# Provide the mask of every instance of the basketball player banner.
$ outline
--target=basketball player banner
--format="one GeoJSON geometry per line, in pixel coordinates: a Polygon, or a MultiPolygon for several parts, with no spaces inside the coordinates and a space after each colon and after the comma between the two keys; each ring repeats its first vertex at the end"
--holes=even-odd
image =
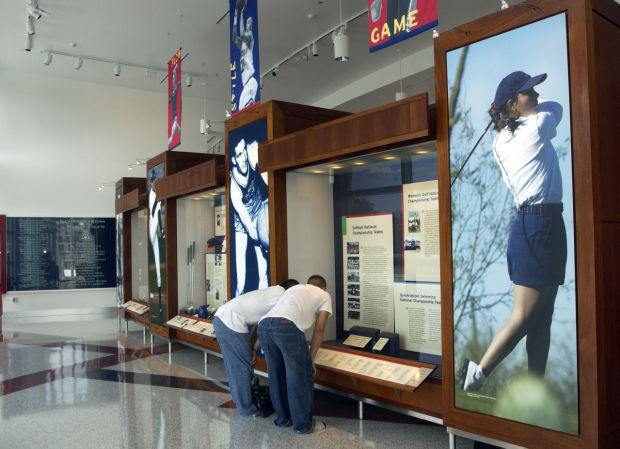
{"type": "Polygon", "coordinates": [[[374,52],[382,49],[423,32],[437,26],[438,22],[437,0],[368,0],[369,12],[368,16],[369,24],[369,51],[374,52]]]}
{"type": "Polygon", "coordinates": [[[181,82],[181,50],[180,48],[168,62],[168,150],[172,150],[181,143],[181,111],[182,107],[181,82]]]}
{"type": "Polygon", "coordinates": [[[234,115],[260,103],[260,90],[258,81],[260,76],[258,34],[258,15],[257,0],[229,0],[230,8],[230,66],[231,88],[231,113],[234,115]]]}

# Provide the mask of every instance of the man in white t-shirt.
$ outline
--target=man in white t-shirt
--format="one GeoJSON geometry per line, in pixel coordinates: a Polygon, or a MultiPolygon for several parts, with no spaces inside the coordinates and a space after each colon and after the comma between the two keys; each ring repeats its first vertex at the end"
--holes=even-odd
{"type": "Polygon", "coordinates": [[[257,334],[255,325],[277,302],[288,287],[299,283],[291,279],[286,281],[280,286],[274,286],[246,293],[235,298],[219,307],[214,317],[213,324],[217,340],[221,350],[233,400],[241,416],[259,416],[260,414],[252,399],[251,392],[251,383],[253,375],[253,367],[256,362],[256,351],[252,349],[257,334]],[[251,336],[248,330],[248,326],[254,326],[251,336]]]}
{"type": "Polygon", "coordinates": [[[313,419],[314,384],[313,377],[316,372],[313,361],[322,342],[325,326],[328,318],[332,313],[331,297],[326,291],[326,281],[322,276],[313,275],[308,280],[306,285],[296,285],[287,290],[273,308],[258,323],[258,337],[266,358],[271,399],[276,412],[275,425],[281,427],[293,426],[295,433],[305,434],[319,431],[325,429],[325,423],[316,423],[313,419]],[[309,349],[304,332],[314,325],[314,330],[309,349]]]}

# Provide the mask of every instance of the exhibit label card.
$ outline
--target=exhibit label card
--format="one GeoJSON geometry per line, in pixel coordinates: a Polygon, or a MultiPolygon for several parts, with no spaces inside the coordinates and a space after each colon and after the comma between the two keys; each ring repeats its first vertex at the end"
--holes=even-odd
{"type": "Polygon", "coordinates": [[[374,214],[343,217],[343,260],[344,308],[346,312],[344,319],[344,330],[348,330],[353,326],[363,326],[377,328],[383,331],[394,332],[394,322],[393,295],[392,289],[394,279],[393,270],[393,221],[392,214],[374,214]]]}
{"type": "Polygon", "coordinates": [[[441,355],[441,308],[440,283],[408,283],[400,282],[394,284],[395,332],[400,335],[400,345],[402,349],[436,355],[441,355]]]}
{"type": "Polygon", "coordinates": [[[438,192],[438,184],[436,180],[427,182],[412,183],[403,185],[403,253],[404,268],[403,279],[407,281],[440,282],[438,192]]]}

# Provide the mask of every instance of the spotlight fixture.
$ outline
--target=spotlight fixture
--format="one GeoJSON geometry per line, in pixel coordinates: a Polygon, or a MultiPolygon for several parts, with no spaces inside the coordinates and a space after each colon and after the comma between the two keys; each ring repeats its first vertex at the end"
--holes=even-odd
{"type": "Polygon", "coordinates": [[[113,70],[114,76],[120,76],[120,73],[121,69],[119,64],[117,62],[114,66],[113,70]]]}
{"type": "Polygon", "coordinates": [[[206,135],[209,134],[209,130],[211,126],[211,121],[204,118],[201,119],[200,120],[200,134],[206,135]]]}
{"type": "Polygon", "coordinates": [[[27,51],[31,51],[32,47],[32,35],[27,35],[24,44],[24,50],[27,51]]]}
{"type": "Polygon", "coordinates": [[[275,67],[272,71],[272,76],[276,77],[280,72],[280,68],[279,67],[275,67]]]}
{"type": "Polygon", "coordinates": [[[191,87],[193,82],[193,79],[191,75],[187,75],[185,82],[187,87],[191,87]]]}
{"type": "Polygon", "coordinates": [[[334,32],[333,38],[334,52],[334,59],[337,61],[345,62],[349,60],[349,39],[346,33],[346,26],[341,26],[337,32],[334,32]]]}
{"type": "Polygon", "coordinates": [[[501,0],[501,10],[508,9],[510,7],[506,0],[501,0]]]}
{"type": "Polygon", "coordinates": [[[349,41],[348,36],[346,33],[347,24],[342,22],[342,0],[340,0],[339,4],[340,12],[340,22],[341,26],[337,29],[339,30],[333,32],[332,39],[334,47],[334,60],[344,62],[349,60],[349,41]]]}
{"type": "Polygon", "coordinates": [[[25,25],[28,35],[33,35],[35,34],[34,21],[33,17],[29,15],[28,15],[26,19],[25,25]]]}
{"type": "Polygon", "coordinates": [[[78,57],[75,62],[74,65],[74,69],[79,71],[83,63],[83,59],[80,57],[78,57]]]}
{"type": "Polygon", "coordinates": [[[43,63],[47,66],[49,66],[52,60],[52,55],[50,52],[46,51],[45,53],[44,51],[43,63]]]}
{"type": "Polygon", "coordinates": [[[311,48],[312,55],[316,57],[317,56],[319,55],[319,51],[317,42],[313,42],[311,48]]]}
{"type": "Polygon", "coordinates": [[[262,76],[260,79],[260,88],[262,89],[264,86],[264,79],[262,76]]]}
{"type": "Polygon", "coordinates": [[[226,110],[225,112],[225,116],[227,119],[232,117],[231,112],[230,114],[229,110],[226,110]]]}
{"type": "Polygon", "coordinates": [[[437,30],[435,30],[437,29],[433,30],[432,34],[432,38],[434,39],[440,36],[439,35],[439,34],[437,30]]]}

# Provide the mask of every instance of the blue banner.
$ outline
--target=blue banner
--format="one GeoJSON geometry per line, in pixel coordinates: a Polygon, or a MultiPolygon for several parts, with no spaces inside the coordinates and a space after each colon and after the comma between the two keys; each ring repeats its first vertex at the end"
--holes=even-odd
{"type": "Polygon", "coordinates": [[[260,91],[259,82],[260,78],[258,32],[258,19],[257,0],[229,0],[230,8],[230,54],[231,58],[230,65],[231,87],[231,111],[233,115],[260,103],[260,91]]]}

